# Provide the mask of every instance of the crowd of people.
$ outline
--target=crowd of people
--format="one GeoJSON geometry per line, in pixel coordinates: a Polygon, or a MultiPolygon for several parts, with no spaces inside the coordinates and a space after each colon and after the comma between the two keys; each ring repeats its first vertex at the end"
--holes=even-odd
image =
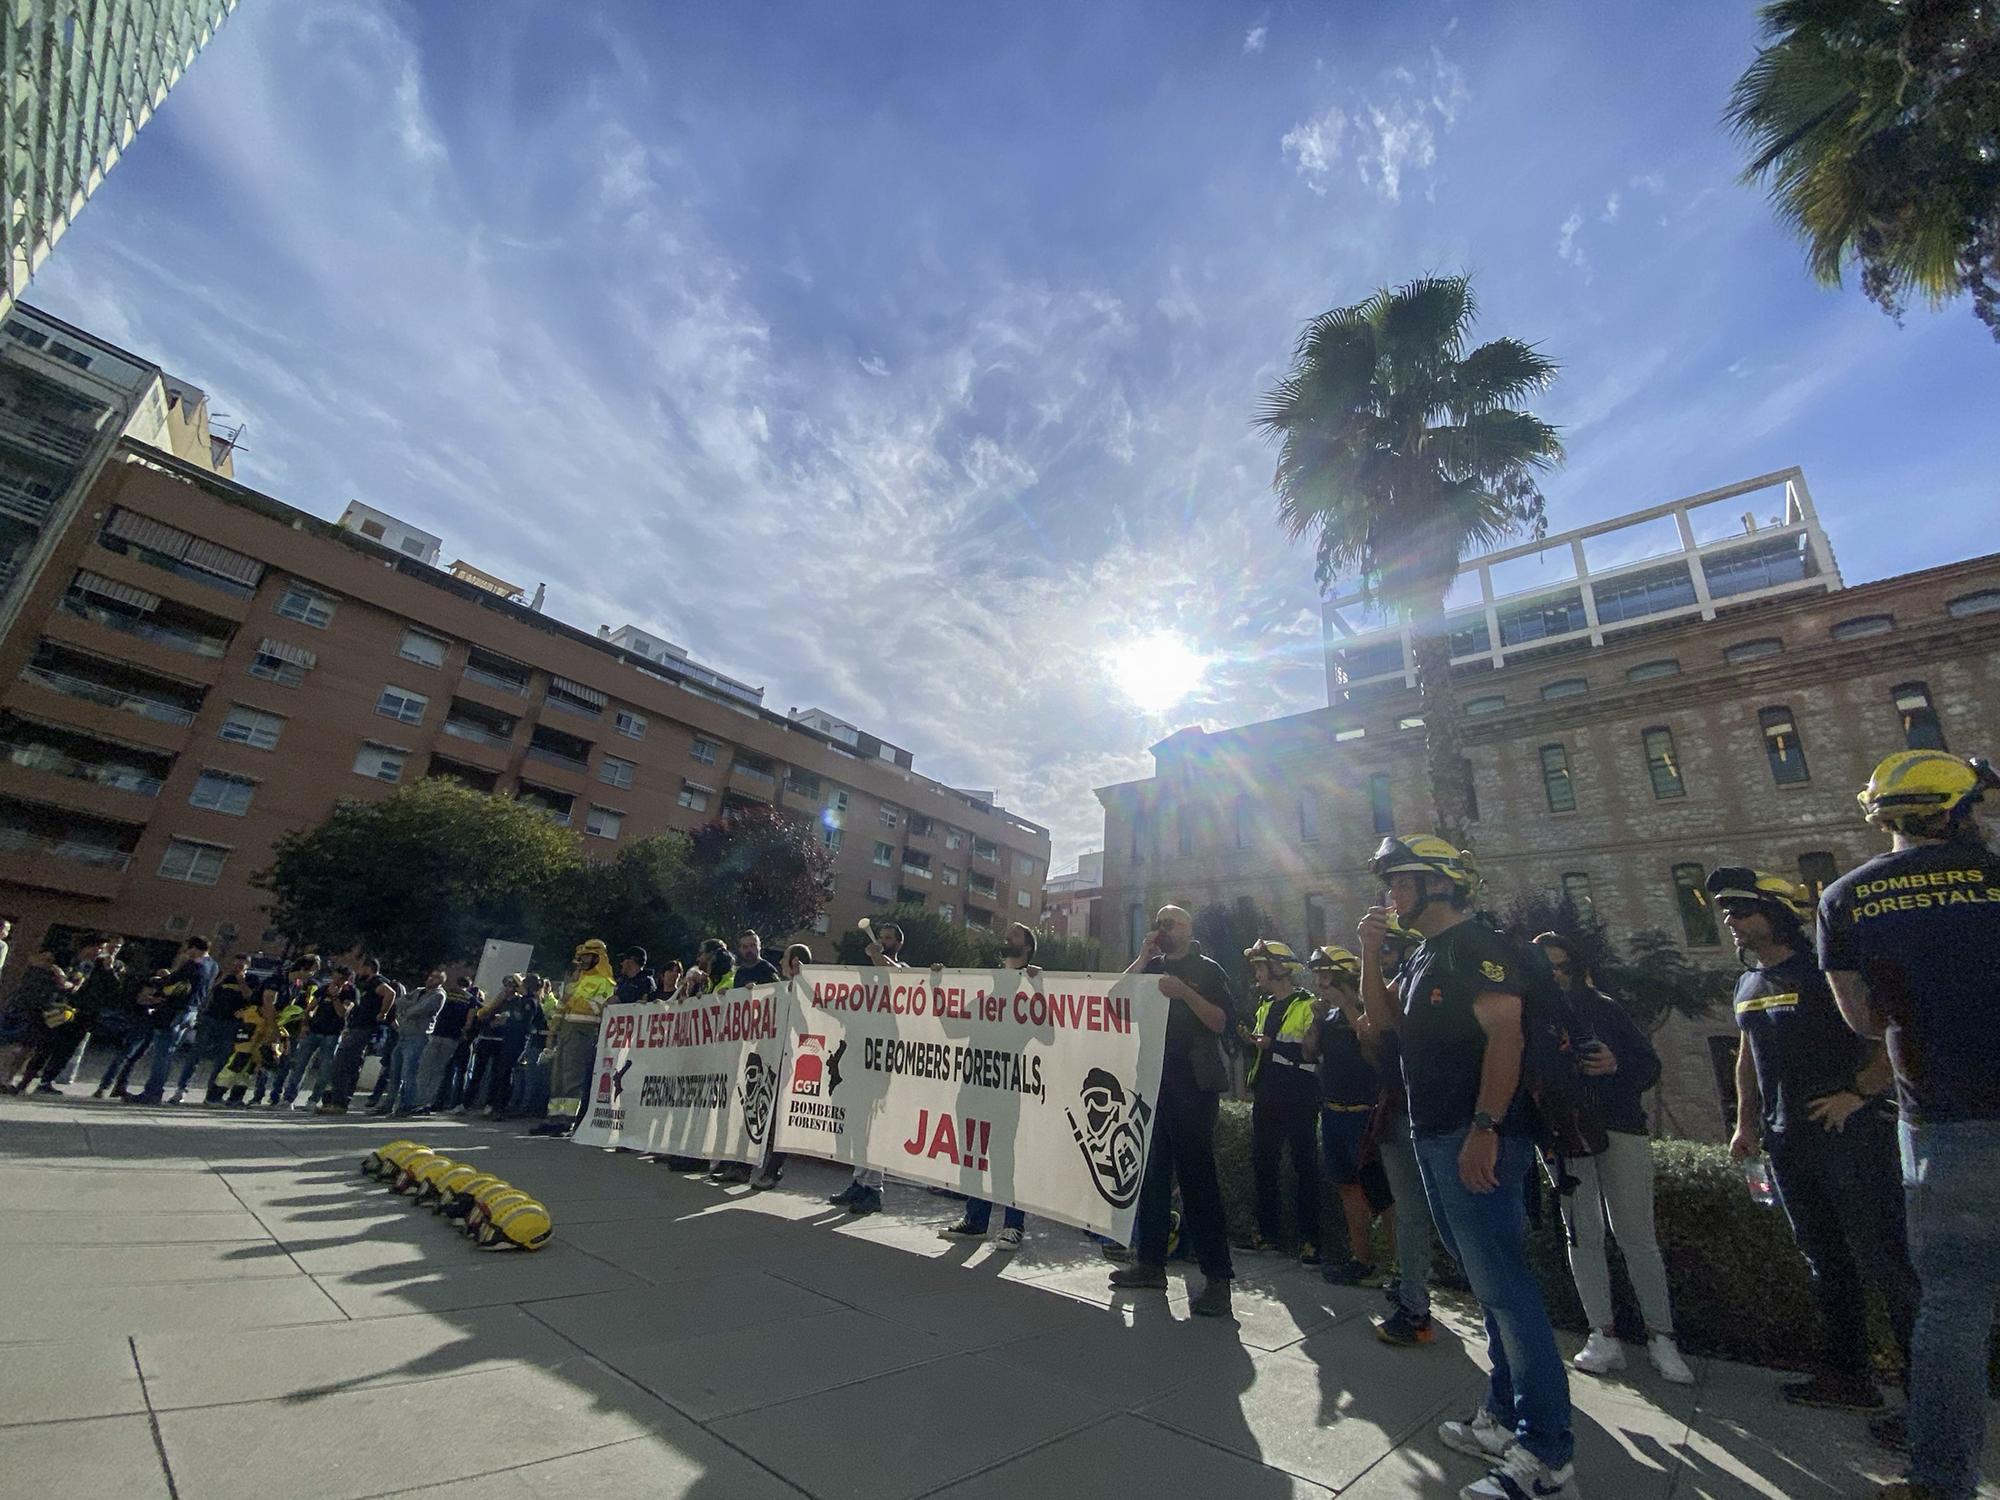
{"type": "MultiPolygon", "coordinates": [[[[1463,1271],[1485,1319],[1491,1374],[1480,1409],[1439,1429],[1443,1443],[1490,1466],[1462,1500],[1550,1500],[1577,1495],[1568,1375],[1527,1250],[1527,1182],[1540,1170],[1558,1187],[1575,1284],[1592,1329],[1572,1368],[1603,1375],[1628,1362],[1614,1323],[1606,1234],[1617,1239],[1645,1325],[1647,1357],[1668,1382],[1690,1384],[1653,1219],[1653,1159],[1644,1097],[1661,1073],[1652,1044],[1558,932],[1516,945],[1476,914],[1473,857],[1430,833],[1387,837],[1370,860],[1384,899],[1358,916],[1354,949],[1324,944],[1303,959],[1274,937],[1245,950],[1255,993],[1239,1005],[1223,967],[1200,947],[1185,909],[1162,907],[1130,970],[1155,975],[1169,1004],[1153,1129],[1131,1246],[1105,1246],[1116,1288],[1164,1289],[1170,1248],[1195,1260],[1205,1278],[1190,1311],[1228,1317],[1236,1251],[1279,1252],[1289,1152],[1296,1257],[1340,1285],[1377,1280],[1376,1231],[1391,1263],[1377,1336],[1395,1346],[1430,1344],[1432,1249],[1440,1243],[1463,1271]],[[1231,1246],[1216,1163],[1215,1130],[1234,1050],[1243,1056],[1250,1097],[1255,1226],[1231,1246]],[[1322,1184],[1332,1185],[1341,1222],[1323,1236],[1322,1184]]],[[[1824,1327],[1819,1368],[1783,1391],[1802,1406],[1879,1412],[1871,1433],[1910,1458],[1883,1500],[1970,1500],[1977,1488],[2000,1236],[1990,1197],[2000,1171],[2000,875],[1974,810],[2000,779],[1985,763],[1930,750],[1899,752],[1877,765],[1859,803],[1892,846],[1813,897],[1787,877],[1739,865],[1715,868],[1706,888],[1743,961],[1733,1007],[1740,1034],[1733,1155],[1762,1158],[1812,1277],[1824,1327]],[[1885,1302],[1909,1400],[1887,1411],[1868,1346],[1867,1289],[1885,1302]]],[[[653,969],[645,951],[585,942],[560,986],[534,973],[507,975],[494,997],[438,968],[407,989],[366,958],[353,968],[305,955],[258,973],[241,953],[219,969],[202,938],[190,939],[171,968],[129,978],[115,937],[89,943],[71,966],[34,953],[6,1016],[4,1083],[50,1093],[84,1037],[102,1027],[120,1038],[95,1093],[148,1103],[179,1102],[203,1066],[209,1104],[348,1111],[369,1055],[383,1060],[367,1103],[376,1113],[540,1116],[539,1132],[566,1134],[580,1121],[606,1005],[691,997],[794,977],[813,954],[796,943],[774,964],[750,930],[653,969]]],[[[882,1174],[862,1168],[832,1201],[859,1216],[882,1208],[882,1174]]],[[[770,1152],[759,1162],[714,1162],[713,1177],[770,1188],[786,1163],[770,1152]]],[[[900,927],[863,923],[871,964],[909,968],[900,927]]],[[[974,1199],[941,1234],[956,1240],[988,1235],[994,1204],[974,1199]]],[[[1036,973],[1034,930],[1017,922],[1005,933],[1003,964],[1036,973]]],[[[999,1247],[1021,1247],[1024,1217],[1007,1206],[999,1247]]]]}

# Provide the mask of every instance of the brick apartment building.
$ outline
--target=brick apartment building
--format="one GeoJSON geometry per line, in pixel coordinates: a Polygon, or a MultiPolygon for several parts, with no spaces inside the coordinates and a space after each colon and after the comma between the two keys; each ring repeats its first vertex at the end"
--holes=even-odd
{"type": "MultiPolygon", "coordinates": [[[[1695,962],[1734,971],[1735,957],[1700,888],[1709,867],[1744,862],[1794,875],[1815,888],[1885,846],[1859,819],[1853,795],[1882,754],[1915,745],[1982,753],[2000,743],[2000,554],[1844,588],[1799,472],[1792,469],[1469,563],[1452,614],[1455,686],[1479,812],[1473,835],[1492,907],[1518,892],[1564,893],[1592,905],[1621,945],[1637,929],[1666,930],[1695,962]],[[1767,524],[1739,510],[1781,492],[1785,508],[1767,524]]],[[[1403,632],[1348,633],[1351,600],[1327,606],[1330,707],[1217,733],[1187,728],[1154,746],[1155,775],[1099,791],[1105,809],[1104,962],[1127,962],[1156,904],[1254,901],[1290,942],[1350,941],[1356,916],[1378,896],[1365,862],[1382,834],[1430,824],[1421,720],[1403,632]]],[[[1720,1128],[1718,1064],[1733,1056],[1734,1022],[1722,1011],[1662,1033],[1666,1125],[1681,1134],[1714,1137],[1720,1128]]]]}
{"type": "Polygon", "coordinates": [[[984,800],[915,774],[909,754],[855,731],[844,738],[761,708],[761,691],[646,646],[642,631],[603,636],[555,621],[467,564],[445,571],[402,547],[330,523],[130,440],[121,441],[66,521],[52,522],[53,542],[0,647],[0,908],[17,917],[16,951],[48,931],[105,930],[155,942],[201,931],[226,948],[275,944],[251,881],[280,832],[315,824],[342,798],[379,797],[420,776],[448,775],[538,804],[606,855],[635,836],[697,827],[734,807],[765,803],[814,820],[836,853],[833,891],[816,931],[842,931],[874,906],[914,898],[975,926],[1040,915],[1050,847],[1047,831],[984,800]]]}

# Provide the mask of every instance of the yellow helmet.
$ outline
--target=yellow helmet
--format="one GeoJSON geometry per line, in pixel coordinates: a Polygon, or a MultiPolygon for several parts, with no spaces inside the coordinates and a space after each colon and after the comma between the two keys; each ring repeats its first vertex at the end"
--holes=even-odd
{"type": "Polygon", "coordinates": [[[458,1163],[435,1182],[436,1192],[432,1206],[434,1212],[442,1212],[458,1192],[481,1175],[477,1168],[465,1163],[458,1163]]]}
{"type": "Polygon", "coordinates": [[[1308,967],[1315,971],[1331,972],[1350,982],[1358,982],[1361,970],[1360,959],[1352,952],[1336,945],[1324,945],[1314,950],[1307,961],[1308,967]]]}
{"type": "Polygon", "coordinates": [[[1450,843],[1434,834],[1425,834],[1386,836],[1369,863],[1372,871],[1378,878],[1400,873],[1439,874],[1449,879],[1457,891],[1469,897],[1479,883],[1476,865],[1470,851],[1455,850],[1450,843]]]}
{"type": "Polygon", "coordinates": [[[500,1249],[511,1247],[531,1251],[540,1249],[551,1237],[552,1221],[545,1206],[526,1198],[521,1201],[508,1203],[479,1228],[478,1242],[483,1248],[500,1249]]]}
{"type": "Polygon", "coordinates": [[[1989,786],[2000,785],[1984,762],[1964,759],[1938,750],[1908,750],[1891,754],[1878,763],[1857,799],[1866,820],[1875,825],[1890,830],[1928,824],[1952,825],[1963,819],[1989,786]]]}
{"type": "Polygon", "coordinates": [[[439,1154],[426,1160],[417,1168],[416,1176],[417,1187],[414,1196],[417,1202],[421,1204],[434,1202],[439,1195],[440,1185],[446,1175],[459,1169],[460,1164],[439,1154]]]}
{"type": "Polygon", "coordinates": [[[439,1155],[432,1148],[418,1147],[402,1154],[398,1164],[400,1169],[395,1179],[392,1190],[399,1195],[415,1194],[419,1185],[418,1174],[426,1162],[439,1155]]]}
{"type": "Polygon", "coordinates": [[[1811,894],[1804,886],[1779,874],[1742,867],[1718,867],[1707,876],[1705,884],[1708,895],[1718,902],[1732,899],[1753,901],[1775,909],[1802,924],[1812,922],[1815,909],[1811,894]]]}
{"type": "Polygon", "coordinates": [[[1265,962],[1289,971],[1297,968],[1300,962],[1293,950],[1283,941],[1259,937],[1250,948],[1244,950],[1244,958],[1252,963],[1265,962]]]}
{"type": "Polygon", "coordinates": [[[492,1193],[477,1201],[464,1222],[465,1231],[477,1240],[483,1227],[487,1225],[501,1212],[514,1203],[532,1201],[527,1193],[517,1188],[506,1187],[500,1191],[492,1193]]]}
{"type": "Polygon", "coordinates": [[[462,1221],[475,1203],[477,1194],[491,1186],[504,1185],[498,1177],[492,1174],[476,1172],[468,1179],[449,1186],[441,1199],[440,1210],[446,1217],[462,1221]]]}
{"type": "Polygon", "coordinates": [[[467,1212],[459,1219],[461,1229],[468,1233],[474,1232],[479,1224],[490,1214],[492,1202],[500,1196],[518,1191],[505,1181],[496,1177],[477,1188],[471,1193],[467,1212]]]}
{"type": "Polygon", "coordinates": [[[400,1141],[383,1148],[379,1153],[379,1163],[375,1174],[381,1181],[393,1183],[400,1172],[404,1160],[414,1151],[424,1149],[415,1142],[400,1141]]]}
{"type": "Polygon", "coordinates": [[[613,967],[607,946],[602,939],[593,938],[582,943],[573,951],[572,964],[581,975],[598,974],[609,976],[613,967]]]}
{"type": "Polygon", "coordinates": [[[380,1173],[386,1153],[394,1149],[410,1145],[408,1141],[399,1139],[372,1150],[361,1159],[359,1170],[363,1175],[376,1176],[380,1173]]]}

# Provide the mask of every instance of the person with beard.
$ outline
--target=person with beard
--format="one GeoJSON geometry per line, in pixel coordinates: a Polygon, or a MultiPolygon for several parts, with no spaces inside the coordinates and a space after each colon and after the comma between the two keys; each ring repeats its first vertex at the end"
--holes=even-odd
{"type": "Polygon", "coordinates": [[[1605,1235],[1607,1221],[1620,1249],[1646,1326],[1648,1354],[1657,1371],[1671,1384],[1692,1385],[1695,1377],[1678,1350],[1664,1262],[1655,1236],[1653,1151],[1643,1095],[1658,1083],[1662,1063],[1648,1039],[1617,1001],[1597,988],[1594,974],[1577,957],[1570,941],[1553,931],[1532,939],[1565,994],[1582,1033],[1577,1048],[1582,1084],[1606,1124],[1609,1145],[1600,1155],[1565,1158],[1565,1166],[1578,1185],[1566,1201],[1571,1272],[1591,1328],[1585,1348],[1571,1359],[1572,1367],[1589,1374],[1606,1374],[1626,1367],[1626,1352],[1616,1333],[1605,1235]]]}
{"type": "MultiPolygon", "coordinates": [[[[830,1204],[846,1207],[852,1216],[864,1216],[879,1212],[883,1206],[884,1175],[880,1169],[857,1167],[849,1186],[828,1199],[830,1204]]],[[[860,930],[870,939],[865,951],[871,962],[878,967],[901,969],[910,967],[901,956],[905,939],[902,929],[894,923],[885,923],[878,929],[872,928],[869,919],[864,917],[859,922],[860,930]]]]}
{"type": "Polygon", "coordinates": [[[1471,913],[1478,877],[1471,856],[1431,833],[1385,837],[1369,864],[1383,885],[1385,904],[1368,909],[1357,926],[1367,1020],[1378,1033],[1398,1035],[1416,1153],[1436,1228],[1482,1306],[1491,1366],[1486,1398],[1470,1420],[1444,1422],[1437,1431],[1444,1445],[1490,1465],[1488,1475],[1460,1489],[1461,1500],[1575,1500],[1574,1439],[1566,1373],[1538,1280],[1528,1260],[1526,1205],[1520,1186],[1534,1158],[1521,1065],[1527,1044],[1523,1002],[1529,985],[1521,954],[1471,913]],[[1395,991],[1384,984],[1378,956],[1391,919],[1420,936],[1395,991]]]}
{"type": "Polygon", "coordinates": [[[1802,1406],[1876,1411],[1883,1403],[1870,1358],[1865,1286],[1872,1282],[1883,1295],[1895,1341],[1907,1360],[1918,1300],[1918,1284],[1907,1255],[1893,1106],[1884,1098],[1892,1069],[1882,1043],[1865,1041],[1848,1028],[1804,932],[1813,907],[1804,889],[1785,877],[1744,867],[1718,867],[1705,884],[1746,967],[1737,984],[1733,1010],[1742,1035],[1736,1068],[1737,1124],[1729,1149],[1740,1160],[1764,1150],[1781,1205],[1811,1271],[1825,1336],[1815,1375],[1782,1388],[1783,1399],[1802,1406]]]}
{"type": "MultiPolygon", "coordinates": [[[[1038,947],[1037,935],[1025,923],[1010,923],[1003,936],[1002,969],[1025,972],[1031,977],[1039,976],[1041,969],[1033,963],[1038,947]]],[[[989,1199],[967,1199],[964,1215],[961,1219],[939,1231],[940,1237],[949,1240],[982,1240],[987,1235],[994,1205],[989,1199]]],[[[1025,1213],[1010,1205],[1003,1212],[1003,1228],[997,1242],[998,1248],[1005,1251],[1020,1250],[1025,1240],[1025,1213]]]]}
{"type": "Polygon", "coordinates": [[[1195,1316],[1230,1317],[1233,1273],[1214,1151],[1214,1134],[1221,1093],[1229,1086],[1221,1039],[1230,1029],[1236,1009],[1227,976],[1194,938],[1192,918],[1182,907],[1162,906],[1127,972],[1156,974],[1169,1006],[1153,1135],[1140,1194],[1132,1264],[1110,1273],[1110,1285],[1120,1289],[1165,1289],[1173,1184],[1178,1176],[1182,1198],[1181,1234],[1193,1245],[1206,1285],[1189,1303],[1195,1316]]]}
{"type": "Polygon", "coordinates": [[[1993,1024],[2000,995],[2000,858],[1982,835],[1977,810],[2000,782],[1991,765],[1933,749],[1893,753],[1877,765],[1857,799],[1868,824],[1891,837],[1891,848],[1826,887],[1818,911],[1818,953],[1844,1019],[1862,1036],[1886,1035],[1900,1102],[1899,1140],[1909,1243],[1922,1294],[1912,1341],[1906,1433],[1888,1416],[1873,1429],[1880,1440],[1907,1439],[1908,1477],[1884,1490],[1884,1500],[1970,1500],[1977,1490],[1985,1427],[1986,1360],[2000,1275],[2000,1226],[1992,1207],[2000,1179],[2000,1030],[1993,1024]]]}

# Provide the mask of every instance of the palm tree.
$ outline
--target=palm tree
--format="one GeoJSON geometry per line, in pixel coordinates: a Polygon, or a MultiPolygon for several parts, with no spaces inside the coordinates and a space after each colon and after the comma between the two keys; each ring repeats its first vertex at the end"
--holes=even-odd
{"type": "Polygon", "coordinates": [[[1766,179],[1780,217],[1806,241],[1811,269],[1824,284],[1838,285],[1845,262],[1858,260],[1864,293],[1894,316],[1915,292],[1937,305],[1964,290],[1972,295],[1975,313],[2000,337],[2000,9],[1987,0],[1775,0],[1760,12],[1765,45],[1735,86],[1724,118],[1751,153],[1743,180],[1766,179]]]}
{"type": "Polygon", "coordinates": [[[1353,577],[1366,600],[1411,623],[1430,784],[1440,834],[1463,846],[1470,817],[1468,772],[1459,750],[1444,614],[1444,599],[1464,558],[1515,534],[1545,532],[1544,503],[1536,479],[1564,456],[1555,428],[1513,404],[1549,385],[1558,368],[1532,346],[1505,337],[1467,351],[1475,304],[1468,279],[1460,277],[1425,278],[1317,316],[1302,331],[1289,374],[1264,397],[1255,424],[1282,443],[1273,483],[1281,522],[1294,540],[1316,538],[1318,582],[1353,577]]]}

